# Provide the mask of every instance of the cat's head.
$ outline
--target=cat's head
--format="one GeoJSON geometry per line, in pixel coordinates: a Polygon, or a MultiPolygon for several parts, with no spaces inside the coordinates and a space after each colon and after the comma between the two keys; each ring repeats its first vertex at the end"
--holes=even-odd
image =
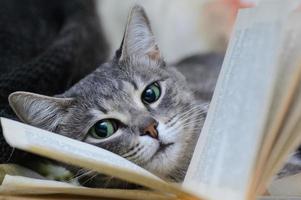
{"type": "Polygon", "coordinates": [[[180,181],[183,177],[187,168],[197,138],[205,116],[204,107],[197,105],[182,75],[172,67],[166,65],[162,57],[150,27],[150,24],[143,9],[136,5],[131,11],[122,43],[113,60],[104,64],[64,93],[55,97],[51,97],[25,92],[16,92],[10,95],[9,100],[11,106],[19,118],[26,123],[104,148],[138,164],[165,179],[180,181]]]}

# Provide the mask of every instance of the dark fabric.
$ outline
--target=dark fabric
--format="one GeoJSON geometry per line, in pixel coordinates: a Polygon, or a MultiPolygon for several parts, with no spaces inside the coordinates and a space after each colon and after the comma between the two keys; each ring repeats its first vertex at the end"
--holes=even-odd
{"type": "Polygon", "coordinates": [[[176,63],[175,66],[185,77],[188,83],[188,85],[193,92],[196,98],[199,102],[206,103],[210,102],[214,91],[217,80],[222,64],[224,58],[224,54],[212,53],[205,54],[199,54],[190,56],[183,59],[176,63]]]}
{"type": "MultiPolygon", "coordinates": [[[[15,91],[27,91],[50,95],[59,94],[65,90],[85,75],[93,70],[106,59],[107,53],[107,46],[101,32],[100,24],[96,13],[95,2],[91,0],[53,0],[49,1],[39,0],[0,0],[0,116],[11,118],[16,118],[9,106],[7,98],[9,94],[15,91]]],[[[0,132],[0,163],[4,163],[9,161],[13,161],[16,157],[25,155],[18,150],[11,156],[12,149],[6,144],[3,138],[2,132],[0,132]]]]}

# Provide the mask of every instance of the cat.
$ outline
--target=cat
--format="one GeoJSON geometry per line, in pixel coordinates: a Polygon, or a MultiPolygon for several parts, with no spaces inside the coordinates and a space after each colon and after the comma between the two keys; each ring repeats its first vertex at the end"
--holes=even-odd
{"type": "MultiPolygon", "coordinates": [[[[47,130],[109,150],[139,165],[165,180],[179,182],[183,180],[197,140],[205,119],[208,106],[204,101],[201,105],[195,98],[184,77],[175,67],[167,65],[162,56],[151,29],[149,21],[143,8],[135,4],[129,15],[122,42],[113,59],[97,68],[94,72],[88,75],[62,94],[52,97],[21,91],[12,93],[9,97],[9,102],[12,108],[21,121],[47,130]]],[[[89,181],[94,180],[94,187],[103,186],[103,175],[86,173],[90,177],[89,181]]]]}

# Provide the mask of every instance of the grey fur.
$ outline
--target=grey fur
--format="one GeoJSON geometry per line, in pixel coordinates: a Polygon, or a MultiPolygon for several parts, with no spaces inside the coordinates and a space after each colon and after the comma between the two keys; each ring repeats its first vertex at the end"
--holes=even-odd
{"type": "MultiPolygon", "coordinates": [[[[131,11],[124,37],[123,44],[113,60],[102,65],[96,70],[64,93],[52,98],[25,92],[18,92],[11,94],[9,98],[10,104],[20,119],[35,126],[50,130],[75,139],[84,141],[113,152],[128,159],[145,168],[164,179],[171,181],[182,181],[188,166],[196,142],[205,118],[207,106],[201,105],[195,100],[192,92],[188,87],[183,75],[171,66],[167,66],[161,56],[150,27],[149,22],[143,9],[136,5],[131,11]],[[112,136],[102,140],[91,139],[87,134],[89,128],[98,121],[106,118],[113,118],[119,120],[124,125],[112,136]],[[141,95],[145,87],[154,82],[159,82],[163,94],[158,101],[150,105],[145,105],[141,100],[141,95]],[[158,140],[146,135],[142,135],[140,131],[143,121],[150,117],[156,119],[159,123],[158,128],[159,136],[158,140]],[[163,149],[166,144],[171,145],[163,149]]],[[[100,183],[95,186],[103,185],[100,183]]]]}

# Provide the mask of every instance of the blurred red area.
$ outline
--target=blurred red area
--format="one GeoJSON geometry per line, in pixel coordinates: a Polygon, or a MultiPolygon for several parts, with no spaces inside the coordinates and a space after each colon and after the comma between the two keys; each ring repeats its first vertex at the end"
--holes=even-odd
{"type": "Polygon", "coordinates": [[[254,3],[245,1],[237,0],[217,0],[217,4],[218,3],[225,5],[229,11],[229,15],[231,15],[230,19],[231,18],[234,21],[238,11],[238,9],[242,8],[246,8],[253,7],[254,5],[254,3]]]}
{"type": "Polygon", "coordinates": [[[238,10],[242,8],[247,8],[255,6],[255,4],[251,2],[239,0],[215,0],[205,3],[202,12],[204,27],[210,27],[210,29],[207,28],[205,37],[211,44],[209,45],[214,47],[212,48],[219,51],[225,51],[235,20],[238,10]]]}

